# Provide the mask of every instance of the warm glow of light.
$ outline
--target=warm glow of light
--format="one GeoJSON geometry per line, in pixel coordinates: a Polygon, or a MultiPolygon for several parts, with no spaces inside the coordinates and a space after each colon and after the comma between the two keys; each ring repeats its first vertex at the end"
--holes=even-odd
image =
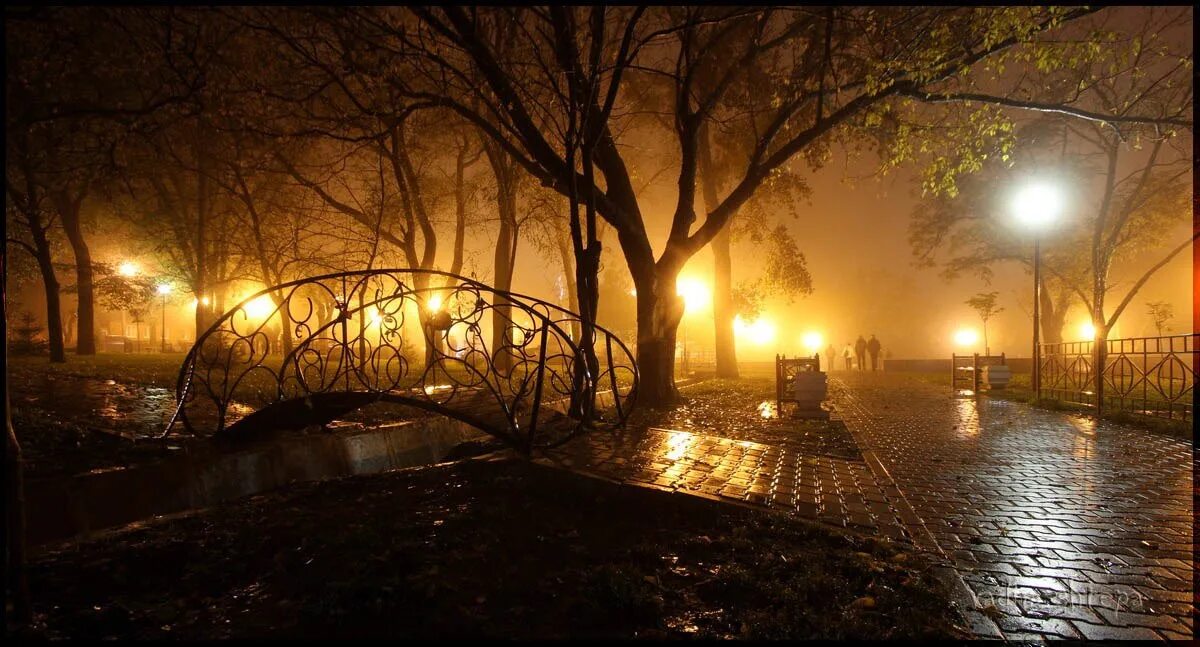
{"type": "Polygon", "coordinates": [[[628,293],[631,296],[637,297],[637,292],[636,288],[631,288],[628,293]]]}
{"type": "Polygon", "coordinates": [[[369,316],[371,324],[378,325],[383,321],[383,315],[381,311],[376,307],[374,309],[373,307],[369,316]]]}
{"type": "Polygon", "coordinates": [[[200,299],[200,303],[206,306],[210,305],[210,298],[206,296],[205,296],[200,299]]]}
{"type": "Polygon", "coordinates": [[[169,283],[162,283],[157,286],[156,290],[157,294],[165,296],[171,293],[173,289],[169,283]]]}
{"type": "Polygon", "coordinates": [[[1084,321],[1079,327],[1079,331],[1080,339],[1086,341],[1095,339],[1096,331],[1092,323],[1084,321]]]}
{"type": "Polygon", "coordinates": [[[738,315],[735,319],[734,324],[735,334],[757,345],[766,345],[772,343],[776,337],[776,326],[769,320],[762,318],[757,319],[752,323],[747,323],[738,315]]]}
{"type": "Polygon", "coordinates": [[[439,311],[443,305],[443,301],[441,296],[435,294],[429,298],[427,305],[428,309],[431,313],[435,313],[439,311]]]}
{"type": "Polygon", "coordinates": [[[275,304],[269,295],[262,295],[242,305],[243,309],[248,317],[256,319],[266,318],[272,314],[275,308],[275,304]]]}
{"type": "Polygon", "coordinates": [[[136,276],[139,270],[137,264],[131,261],[122,261],[118,267],[118,274],[125,277],[131,277],[136,276]]]}
{"type": "Polygon", "coordinates": [[[819,333],[814,331],[811,331],[804,334],[802,338],[802,343],[807,350],[814,353],[820,350],[824,342],[823,336],[819,333]]]}
{"type": "Polygon", "coordinates": [[[954,341],[957,345],[966,347],[973,346],[979,341],[979,333],[975,329],[964,328],[955,332],[954,337],[954,341]]]}
{"type": "Polygon", "coordinates": [[[672,462],[677,461],[684,457],[687,453],[688,449],[696,442],[696,435],[686,432],[672,431],[668,437],[666,451],[663,457],[672,462]]]}
{"type": "Polygon", "coordinates": [[[1035,183],[1027,186],[1018,191],[1013,200],[1012,205],[1014,216],[1022,224],[1032,229],[1043,229],[1053,222],[1060,214],[1062,207],[1062,197],[1060,191],[1047,183],[1035,183]]]}
{"type": "Polygon", "coordinates": [[[685,313],[692,313],[701,311],[711,306],[711,291],[707,284],[700,280],[693,277],[678,277],[675,292],[685,300],[685,313]]]}

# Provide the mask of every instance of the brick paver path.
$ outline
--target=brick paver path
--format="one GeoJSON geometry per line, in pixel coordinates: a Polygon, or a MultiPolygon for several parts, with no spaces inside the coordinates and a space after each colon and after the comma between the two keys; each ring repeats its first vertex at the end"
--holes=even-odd
{"type": "Polygon", "coordinates": [[[968,618],[975,632],[1015,640],[1055,638],[1190,639],[1193,634],[1193,455],[1191,443],[1129,427],[1001,400],[954,397],[947,388],[909,377],[882,374],[834,373],[830,382],[836,425],[845,423],[860,452],[830,451],[790,420],[766,420],[749,426],[742,415],[727,439],[708,419],[700,430],[648,429],[615,436],[597,434],[578,439],[541,460],[558,466],[637,485],[784,510],[801,517],[902,541],[945,555],[974,595],[974,604],[995,622],[976,612],[968,618]]]}
{"type": "Polygon", "coordinates": [[[904,524],[916,519],[903,504],[899,491],[889,482],[880,482],[865,461],[805,452],[801,443],[778,442],[767,444],[684,431],[651,428],[622,436],[595,434],[581,438],[541,459],[547,464],[634,485],[657,488],[725,501],[781,509],[802,517],[904,541],[917,540],[904,524]]]}
{"type": "Polygon", "coordinates": [[[948,390],[910,378],[867,374],[835,375],[833,398],[864,451],[876,455],[958,571],[1009,639],[1047,637],[1191,639],[1193,632],[1193,451],[1190,443],[1120,425],[1000,400],[952,397],[948,390]]]}

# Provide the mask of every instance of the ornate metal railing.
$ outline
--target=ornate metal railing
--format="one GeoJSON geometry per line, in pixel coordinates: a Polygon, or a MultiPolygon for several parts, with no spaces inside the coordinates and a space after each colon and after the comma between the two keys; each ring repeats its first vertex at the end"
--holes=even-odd
{"type": "Polygon", "coordinates": [[[1197,371],[1197,334],[1106,340],[1103,375],[1102,396],[1098,399],[1093,370],[1096,363],[1095,342],[1069,342],[1041,345],[1040,395],[1072,403],[1095,406],[1100,399],[1105,410],[1119,409],[1141,414],[1189,421],[1193,419],[1193,401],[1197,371]]]}
{"type": "Polygon", "coordinates": [[[299,426],[328,422],[338,415],[381,401],[409,405],[460,419],[522,450],[558,445],[587,429],[621,426],[635,403],[638,375],[633,355],[617,336],[596,326],[595,363],[591,371],[577,340],[582,323],[577,314],[533,297],[497,290],[472,279],[437,271],[384,269],[323,275],[273,286],[252,295],[224,314],[198,339],[184,360],[176,386],[177,408],[168,430],[178,421],[191,433],[230,433],[249,428],[299,426]],[[508,332],[490,336],[495,327],[508,332]]]}

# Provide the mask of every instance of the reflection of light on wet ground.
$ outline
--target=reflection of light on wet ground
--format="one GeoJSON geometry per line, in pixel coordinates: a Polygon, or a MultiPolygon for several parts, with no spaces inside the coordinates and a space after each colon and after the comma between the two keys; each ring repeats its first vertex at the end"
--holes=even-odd
{"type": "Polygon", "coordinates": [[[1072,439],[1072,455],[1079,459],[1089,459],[1094,457],[1096,452],[1095,438],[1096,434],[1096,419],[1080,416],[1066,416],[1066,419],[1077,432],[1072,439]]]}
{"type": "Polygon", "coordinates": [[[758,406],[758,412],[763,419],[771,419],[778,417],[777,403],[773,401],[763,401],[758,406]]]}
{"type": "Polygon", "coordinates": [[[973,399],[957,401],[956,406],[957,421],[956,428],[958,437],[973,437],[978,435],[980,431],[979,417],[978,412],[978,403],[973,399]]]}
{"type": "Polygon", "coordinates": [[[687,451],[696,441],[696,436],[692,434],[684,432],[671,432],[666,443],[666,452],[663,457],[671,461],[677,461],[686,455],[687,451]]]}

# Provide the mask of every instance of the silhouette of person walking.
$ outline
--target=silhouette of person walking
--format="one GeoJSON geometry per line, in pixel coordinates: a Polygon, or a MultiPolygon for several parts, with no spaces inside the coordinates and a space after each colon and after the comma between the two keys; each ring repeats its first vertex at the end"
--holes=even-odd
{"type": "Polygon", "coordinates": [[[855,343],[854,348],[857,361],[858,370],[865,370],[865,358],[867,347],[867,343],[861,335],[859,335],[855,343]]]}
{"type": "Polygon", "coordinates": [[[832,343],[830,343],[825,350],[826,362],[827,367],[827,371],[832,371],[834,364],[833,360],[836,353],[836,350],[832,343]]]}
{"type": "Polygon", "coordinates": [[[870,356],[871,362],[871,367],[872,371],[876,371],[878,358],[881,348],[881,344],[873,333],[867,343],[867,350],[870,356]]]}
{"type": "Polygon", "coordinates": [[[850,371],[852,368],[852,356],[853,350],[851,344],[847,342],[843,350],[843,355],[845,366],[845,371],[850,371]]]}

